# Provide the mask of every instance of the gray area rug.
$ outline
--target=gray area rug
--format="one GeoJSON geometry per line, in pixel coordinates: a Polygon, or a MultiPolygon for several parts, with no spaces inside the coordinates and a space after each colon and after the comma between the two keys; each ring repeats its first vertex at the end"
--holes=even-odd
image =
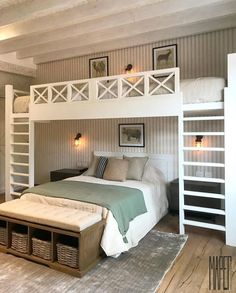
{"type": "Polygon", "coordinates": [[[10,255],[0,253],[0,262],[1,266],[0,281],[0,292],[17,293],[51,293],[58,292],[62,293],[66,292],[73,293],[87,293],[94,292],[98,293],[111,292],[130,292],[140,292],[144,293],[153,292],[158,288],[162,279],[171,266],[187,240],[187,236],[160,232],[156,230],[152,230],[139,244],[138,246],[123,254],[118,259],[108,258],[103,260],[92,270],[81,279],[79,279],[63,273],[55,271],[45,266],[41,265],[10,255]]]}

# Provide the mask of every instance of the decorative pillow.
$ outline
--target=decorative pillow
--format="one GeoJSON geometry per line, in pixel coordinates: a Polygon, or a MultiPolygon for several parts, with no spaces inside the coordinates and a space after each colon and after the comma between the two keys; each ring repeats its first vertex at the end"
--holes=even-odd
{"type": "Polygon", "coordinates": [[[129,161],[127,160],[113,158],[109,158],[108,161],[103,177],[103,179],[117,181],[125,181],[126,179],[127,173],[128,171],[129,161]]]}
{"type": "Polygon", "coordinates": [[[125,159],[129,161],[129,166],[128,170],[127,177],[126,179],[135,180],[142,180],[142,176],[143,174],[144,168],[148,160],[148,157],[130,157],[124,156],[124,160],[125,159]]]}
{"type": "Polygon", "coordinates": [[[108,158],[106,157],[100,157],[98,163],[96,172],[95,176],[98,178],[103,178],[103,176],[106,166],[108,162],[108,158]]]}
{"type": "Polygon", "coordinates": [[[99,157],[95,156],[94,156],[92,161],[87,171],[83,173],[83,175],[88,176],[95,176],[99,160],[99,157]]]}

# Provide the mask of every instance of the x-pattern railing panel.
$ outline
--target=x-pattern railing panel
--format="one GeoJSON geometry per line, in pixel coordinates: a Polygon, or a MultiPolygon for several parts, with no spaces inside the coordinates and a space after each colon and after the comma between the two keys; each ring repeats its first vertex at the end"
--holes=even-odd
{"type": "Polygon", "coordinates": [[[72,91],[71,101],[78,101],[85,100],[89,100],[89,83],[87,82],[88,83],[71,84],[71,93],[72,91]]]}
{"type": "Polygon", "coordinates": [[[33,91],[34,95],[34,103],[37,104],[48,103],[48,87],[44,87],[46,88],[40,88],[40,90],[39,90],[35,88],[34,89],[33,91]],[[46,96],[46,97],[44,96],[45,94],[46,96]],[[41,93],[40,91],[41,89],[41,93]]]}
{"type": "Polygon", "coordinates": [[[126,97],[133,91],[137,92],[141,96],[145,95],[144,94],[144,84],[140,84],[144,81],[144,76],[140,76],[136,82],[134,81],[133,83],[133,80],[136,80],[132,77],[126,78],[122,78],[122,86],[123,90],[122,95],[124,97],[126,97]],[[141,85],[142,91],[138,88],[138,85],[141,85]],[[126,87],[123,85],[126,84],[126,87]],[[128,89],[125,88],[128,86],[128,89]]]}
{"type": "Polygon", "coordinates": [[[167,90],[167,93],[172,93],[172,95],[175,91],[165,84],[174,76],[174,72],[173,72],[168,75],[168,76],[163,79],[164,78],[162,77],[153,77],[151,74],[149,77],[149,89],[150,87],[149,93],[150,95],[154,95],[157,94],[157,90],[161,88],[163,88],[167,90]],[[150,85],[154,86],[152,85],[157,84],[152,90],[150,85]],[[160,78],[164,80],[159,80],[159,78],[160,78]]]}
{"type": "Polygon", "coordinates": [[[118,80],[116,79],[114,80],[109,80],[101,82],[98,81],[97,83],[98,89],[98,95],[97,99],[100,100],[105,99],[109,99],[118,98],[118,80]],[[105,97],[106,94],[108,94],[106,98],[105,97]]]}
{"type": "Polygon", "coordinates": [[[67,85],[63,86],[65,87],[61,86],[58,87],[54,86],[51,87],[52,93],[52,103],[54,103],[68,101],[67,94],[67,85]]]}

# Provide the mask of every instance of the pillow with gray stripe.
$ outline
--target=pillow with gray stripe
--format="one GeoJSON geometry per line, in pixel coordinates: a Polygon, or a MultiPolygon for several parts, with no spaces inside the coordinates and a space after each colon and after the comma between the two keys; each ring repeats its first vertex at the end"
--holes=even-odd
{"type": "Polygon", "coordinates": [[[100,157],[98,163],[96,171],[96,177],[99,178],[103,178],[103,175],[105,171],[106,166],[108,162],[108,158],[106,157],[100,157]]]}

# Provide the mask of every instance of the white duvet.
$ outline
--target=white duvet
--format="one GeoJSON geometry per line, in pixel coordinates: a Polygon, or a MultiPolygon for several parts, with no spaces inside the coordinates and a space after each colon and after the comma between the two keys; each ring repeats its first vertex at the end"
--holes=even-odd
{"type": "MultiPolygon", "coordinates": [[[[162,179],[154,168],[149,167],[144,175],[144,180],[142,181],[128,180],[124,182],[109,181],[88,176],[80,176],[68,178],[65,180],[71,180],[89,182],[101,184],[126,186],[140,189],[143,193],[147,211],[147,213],[140,215],[130,222],[129,230],[126,235],[128,243],[124,243],[123,238],[118,229],[118,225],[111,212],[103,208],[103,215],[106,219],[106,224],[101,242],[101,246],[107,255],[117,257],[120,253],[124,252],[137,245],[140,240],[146,235],[167,212],[168,204],[165,189],[165,184],[162,179]]],[[[23,195],[24,199],[40,202],[44,204],[64,206],[80,209],[90,209],[94,210],[94,205],[65,199],[58,199],[42,196],[40,196],[30,193],[23,195]]]]}

